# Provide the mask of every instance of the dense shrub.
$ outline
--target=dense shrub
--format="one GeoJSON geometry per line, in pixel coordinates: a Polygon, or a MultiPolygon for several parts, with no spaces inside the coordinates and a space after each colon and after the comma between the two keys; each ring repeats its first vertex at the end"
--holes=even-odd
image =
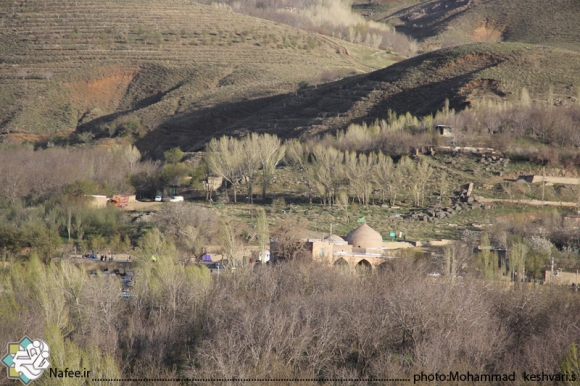
{"type": "Polygon", "coordinates": [[[251,268],[247,267],[212,278],[205,268],[175,264],[175,250],[166,248],[156,263],[142,260],[131,300],[123,301],[119,296],[119,283],[110,279],[90,277],[76,267],[66,264],[43,265],[33,259],[26,268],[16,265],[0,272],[0,282],[3,289],[0,337],[5,343],[25,334],[54,342],[50,354],[73,361],[76,356],[67,351],[89,352],[97,349],[107,364],[98,365],[91,360],[87,366],[98,372],[110,371],[126,377],[152,374],[152,368],[168,377],[217,378],[249,378],[260,377],[283,378],[407,378],[420,371],[445,373],[451,371],[482,373],[558,372],[562,363],[568,363],[571,344],[579,344],[577,315],[580,311],[580,299],[567,291],[537,287],[507,289],[469,276],[453,285],[449,281],[427,279],[428,266],[407,257],[390,262],[390,268],[364,278],[341,273],[331,267],[298,261],[251,268]]]}

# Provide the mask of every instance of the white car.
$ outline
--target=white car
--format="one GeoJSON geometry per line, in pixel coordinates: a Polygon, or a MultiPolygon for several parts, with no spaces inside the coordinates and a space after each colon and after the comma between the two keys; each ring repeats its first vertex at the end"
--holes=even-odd
{"type": "Polygon", "coordinates": [[[173,202],[180,202],[184,201],[184,197],[182,196],[175,196],[173,197],[168,201],[173,202]]]}
{"type": "Polygon", "coordinates": [[[156,196],[155,199],[156,202],[161,202],[162,200],[162,196],[156,196]]]}

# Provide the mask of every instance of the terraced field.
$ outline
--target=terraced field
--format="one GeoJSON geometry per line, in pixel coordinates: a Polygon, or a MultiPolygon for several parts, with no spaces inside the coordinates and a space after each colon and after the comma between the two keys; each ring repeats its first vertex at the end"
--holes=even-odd
{"type": "Polygon", "coordinates": [[[369,74],[362,74],[317,87],[306,88],[271,105],[245,120],[227,128],[228,132],[243,133],[254,130],[274,132],[283,137],[306,137],[331,133],[339,129],[344,129],[352,122],[371,122],[376,119],[387,119],[389,109],[402,114],[409,112],[417,116],[425,116],[440,110],[448,98],[451,108],[459,110],[484,99],[498,101],[518,101],[521,89],[525,87],[535,101],[546,103],[548,96],[552,102],[564,107],[579,103],[579,93],[576,85],[580,84],[580,55],[576,52],[527,44],[509,43],[475,43],[443,49],[406,60],[369,74]]]}
{"type": "Polygon", "coordinates": [[[426,43],[451,45],[474,42],[489,42],[498,41],[521,42],[545,45],[580,51],[580,26],[577,21],[580,14],[580,2],[573,0],[541,1],[513,0],[431,0],[418,2],[414,5],[392,12],[380,12],[380,6],[373,18],[398,26],[397,30],[426,43]]]}
{"type": "Polygon", "coordinates": [[[83,1],[1,0],[0,8],[0,132],[24,132],[48,135],[58,132],[91,131],[98,137],[102,128],[117,125],[123,120],[137,118],[146,129],[162,128],[172,132],[172,141],[161,146],[172,146],[191,136],[202,138],[228,122],[244,118],[250,109],[260,108],[266,98],[295,91],[299,84],[318,82],[324,72],[347,74],[366,72],[392,63],[388,54],[367,48],[350,52],[337,41],[278,24],[187,1],[83,1]],[[217,105],[223,107],[225,115],[209,117],[202,112],[217,105]],[[197,122],[205,123],[199,129],[197,122]]]}

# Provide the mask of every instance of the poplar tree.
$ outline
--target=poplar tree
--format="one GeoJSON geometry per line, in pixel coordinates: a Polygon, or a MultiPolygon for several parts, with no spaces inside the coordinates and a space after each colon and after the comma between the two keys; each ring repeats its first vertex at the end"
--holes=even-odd
{"type": "Polygon", "coordinates": [[[270,184],[277,166],[284,156],[286,149],[285,145],[282,145],[280,140],[277,136],[268,134],[267,133],[258,137],[258,141],[260,145],[259,150],[259,160],[262,173],[262,199],[265,199],[267,187],[270,184]]]}
{"type": "Polygon", "coordinates": [[[136,164],[141,158],[141,154],[137,147],[132,145],[130,145],[123,150],[123,157],[128,164],[131,174],[134,170],[134,168],[136,164]]]}
{"type": "MultiPolygon", "coordinates": [[[[219,139],[212,139],[207,146],[207,163],[211,173],[221,177],[232,185],[234,196],[234,202],[237,202],[237,190],[241,177],[242,170],[241,165],[242,160],[241,157],[242,149],[239,141],[230,137],[224,136],[219,139]]],[[[227,185],[226,186],[226,199],[229,199],[227,185]]]]}
{"type": "Polygon", "coordinates": [[[332,147],[325,147],[321,145],[317,145],[313,150],[313,161],[314,177],[317,183],[316,186],[323,200],[323,204],[326,203],[331,206],[334,204],[336,192],[343,175],[343,169],[344,153],[332,147]]]}
{"type": "Polygon", "coordinates": [[[264,208],[259,208],[258,213],[256,228],[257,236],[260,249],[260,258],[263,262],[266,255],[266,251],[269,247],[269,243],[270,237],[269,231],[266,214],[264,208]]]}
{"type": "Polygon", "coordinates": [[[376,185],[381,189],[383,202],[385,194],[386,194],[388,201],[391,206],[394,205],[401,185],[401,169],[395,166],[391,157],[379,152],[376,157],[376,162],[371,175],[376,185]]]}
{"type": "Polygon", "coordinates": [[[260,161],[261,141],[258,133],[252,133],[240,141],[241,146],[240,159],[240,166],[243,178],[248,182],[248,197],[252,205],[253,203],[253,185],[256,172],[260,169],[260,161]]]}
{"type": "Polygon", "coordinates": [[[517,275],[517,281],[523,281],[525,277],[525,270],[526,256],[528,251],[528,247],[524,243],[516,242],[511,245],[510,261],[512,268],[512,273],[514,282],[517,275]]]}
{"type": "Polygon", "coordinates": [[[316,187],[312,165],[309,160],[311,154],[308,150],[305,144],[303,144],[297,140],[292,140],[286,143],[286,152],[285,154],[286,162],[293,166],[295,170],[299,172],[301,176],[301,180],[306,189],[308,196],[309,204],[312,204],[312,198],[313,192],[316,187]]]}

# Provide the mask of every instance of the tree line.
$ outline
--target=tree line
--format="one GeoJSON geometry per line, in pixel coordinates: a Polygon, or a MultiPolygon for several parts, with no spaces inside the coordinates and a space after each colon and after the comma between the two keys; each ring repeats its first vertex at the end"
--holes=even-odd
{"type": "MultiPolygon", "coordinates": [[[[246,182],[248,190],[248,198],[253,204],[253,189],[255,177],[259,170],[262,181],[262,198],[265,198],[267,189],[273,177],[276,167],[284,156],[286,148],[276,135],[251,133],[242,139],[224,136],[219,139],[213,139],[206,145],[207,155],[206,162],[211,172],[221,177],[232,186],[234,197],[234,202],[237,202],[237,191],[241,183],[246,182]]],[[[229,196],[226,188],[226,198],[229,196]]]]}
{"type": "Polygon", "coordinates": [[[556,99],[548,94],[548,101],[532,101],[525,87],[519,93],[519,98],[511,101],[481,100],[460,111],[451,109],[447,100],[441,110],[426,116],[418,117],[408,113],[399,115],[392,111],[388,112],[385,118],[366,123],[349,125],[345,130],[311,139],[312,142],[334,147],[338,149],[364,152],[381,151],[393,157],[411,154],[416,149],[442,145],[491,147],[502,152],[509,158],[519,161],[576,167],[580,164],[575,151],[580,145],[580,135],[576,129],[580,123],[580,94],[576,102],[565,104],[566,108],[554,106],[556,99]],[[435,131],[436,125],[445,125],[450,126],[451,134],[447,141],[435,131]]]}
{"type": "MultiPolygon", "coordinates": [[[[380,272],[362,279],[330,267],[296,261],[283,264],[241,268],[212,277],[206,268],[179,264],[175,247],[163,233],[153,232],[143,240],[137,253],[139,274],[130,300],[120,298],[120,281],[110,278],[89,276],[84,270],[66,262],[44,265],[34,256],[27,265],[16,264],[0,269],[1,342],[10,342],[25,335],[46,340],[51,349],[51,365],[58,368],[91,369],[95,378],[269,378],[367,379],[370,385],[373,378],[408,378],[419,372],[517,373],[519,384],[521,372],[540,373],[579,372],[580,366],[578,357],[580,298],[564,289],[523,286],[506,289],[504,285],[480,280],[477,274],[466,273],[464,279],[425,279],[433,268],[431,260],[409,258],[392,260],[380,272]],[[159,254],[158,262],[151,262],[148,256],[154,250],[159,254]]],[[[37,382],[47,385],[76,384],[77,380],[44,377],[37,382]]]]}
{"type": "Polygon", "coordinates": [[[228,199],[228,185],[234,191],[234,202],[237,201],[237,191],[242,183],[248,183],[248,197],[251,202],[255,176],[259,175],[262,182],[262,198],[265,198],[267,188],[273,178],[277,165],[282,162],[292,167],[299,176],[311,205],[316,194],[324,205],[347,205],[351,198],[363,205],[368,205],[373,192],[380,191],[382,202],[388,201],[393,206],[399,194],[410,198],[415,206],[423,206],[429,180],[434,171],[427,158],[414,161],[407,156],[402,157],[396,164],[392,158],[381,152],[371,152],[367,154],[355,151],[343,151],[320,144],[304,143],[297,140],[290,140],[283,144],[276,135],[253,133],[242,139],[224,136],[218,139],[212,139],[206,147],[209,172],[222,177],[226,182],[226,199],[228,199]]]}
{"type": "MultiPolygon", "coordinates": [[[[401,33],[396,32],[394,28],[386,24],[371,21],[352,11],[352,5],[350,1],[341,1],[327,2],[319,0],[301,0],[295,1],[279,0],[249,1],[239,2],[231,0],[227,0],[218,4],[233,11],[270,20],[312,32],[334,37],[354,43],[361,44],[388,51],[392,50],[403,56],[414,56],[419,49],[418,43],[413,39],[401,33]]],[[[207,0],[196,0],[201,3],[217,5],[207,0]]]]}

